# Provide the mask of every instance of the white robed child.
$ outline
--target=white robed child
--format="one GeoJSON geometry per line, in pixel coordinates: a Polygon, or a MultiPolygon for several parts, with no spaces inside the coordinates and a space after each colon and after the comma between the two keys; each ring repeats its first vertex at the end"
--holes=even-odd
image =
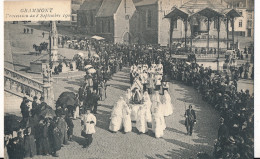
{"type": "Polygon", "coordinates": [[[158,138],[162,137],[164,132],[162,131],[164,131],[163,127],[163,123],[160,112],[158,108],[159,107],[155,107],[153,111],[153,113],[152,117],[153,117],[152,123],[152,127],[154,134],[155,132],[155,137],[158,138]]]}
{"type": "Polygon", "coordinates": [[[122,127],[123,114],[122,111],[123,107],[121,106],[123,106],[122,97],[120,97],[120,98],[115,105],[113,109],[111,114],[111,118],[109,119],[111,119],[110,123],[109,128],[110,131],[115,132],[119,131],[122,127]]]}
{"type": "Polygon", "coordinates": [[[123,111],[122,109],[123,117],[123,123],[124,131],[125,133],[133,131],[132,130],[131,115],[131,110],[128,105],[125,101],[122,101],[123,105],[123,111]]]}
{"type": "Polygon", "coordinates": [[[159,118],[160,116],[162,123],[162,127],[164,131],[166,129],[166,125],[164,117],[164,112],[163,108],[164,109],[161,102],[159,93],[160,92],[156,91],[152,99],[152,113],[153,113],[155,108],[158,108],[159,114],[159,118]]]}
{"type": "Polygon", "coordinates": [[[146,108],[146,121],[150,123],[152,122],[151,107],[152,103],[150,99],[150,97],[147,91],[145,91],[143,97],[144,101],[144,105],[146,108]]]}
{"type": "Polygon", "coordinates": [[[171,98],[167,90],[164,90],[164,94],[162,100],[162,104],[164,116],[168,116],[172,114],[173,112],[173,107],[171,102],[171,98]]]}
{"type": "Polygon", "coordinates": [[[146,118],[146,107],[144,106],[140,106],[138,110],[137,117],[136,126],[137,128],[140,133],[144,133],[148,132],[148,128],[146,118]]]}
{"type": "Polygon", "coordinates": [[[127,89],[125,97],[125,101],[127,105],[128,104],[131,102],[132,98],[132,93],[130,89],[127,89]]]}

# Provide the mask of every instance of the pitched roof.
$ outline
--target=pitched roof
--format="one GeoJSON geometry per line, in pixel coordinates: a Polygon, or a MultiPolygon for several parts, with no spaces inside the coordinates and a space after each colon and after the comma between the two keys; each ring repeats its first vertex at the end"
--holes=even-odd
{"type": "Polygon", "coordinates": [[[135,3],[135,5],[136,7],[141,6],[150,5],[155,4],[159,1],[157,0],[142,0],[142,1],[135,3]]]}
{"type": "Polygon", "coordinates": [[[80,9],[78,10],[94,10],[99,9],[103,1],[104,0],[85,0],[81,6],[80,4],[80,9]]]}
{"type": "Polygon", "coordinates": [[[78,11],[80,7],[80,5],[76,4],[71,4],[72,14],[77,13],[77,9],[78,11]]]}
{"type": "Polygon", "coordinates": [[[122,0],[103,0],[102,4],[97,13],[96,17],[106,17],[113,16],[114,12],[115,14],[122,0]]]}

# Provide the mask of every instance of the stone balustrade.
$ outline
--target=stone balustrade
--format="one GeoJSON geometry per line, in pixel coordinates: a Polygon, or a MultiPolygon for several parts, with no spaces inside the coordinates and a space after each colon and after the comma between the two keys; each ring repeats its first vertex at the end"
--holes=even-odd
{"type": "Polygon", "coordinates": [[[27,96],[31,101],[34,96],[36,96],[39,98],[44,96],[45,102],[49,103],[53,103],[54,98],[53,95],[52,90],[53,92],[51,83],[43,83],[39,81],[33,79],[17,72],[9,69],[8,68],[4,68],[4,90],[8,92],[16,95],[22,97],[27,96]]]}

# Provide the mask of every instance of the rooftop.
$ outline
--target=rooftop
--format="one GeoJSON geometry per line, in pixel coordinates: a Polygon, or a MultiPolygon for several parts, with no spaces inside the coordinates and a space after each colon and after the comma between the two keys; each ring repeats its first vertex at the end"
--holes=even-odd
{"type": "Polygon", "coordinates": [[[157,0],[144,0],[140,1],[136,3],[135,4],[136,7],[140,6],[151,5],[155,4],[159,1],[157,0]]]}
{"type": "Polygon", "coordinates": [[[103,0],[103,2],[100,8],[99,9],[97,14],[96,17],[108,17],[113,16],[114,12],[115,14],[122,0],[103,0]]]}
{"type": "Polygon", "coordinates": [[[99,9],[103,1],[104,0],[85,0],[81,6],[80,6],[79,10],[95,10],[99,9]]]}

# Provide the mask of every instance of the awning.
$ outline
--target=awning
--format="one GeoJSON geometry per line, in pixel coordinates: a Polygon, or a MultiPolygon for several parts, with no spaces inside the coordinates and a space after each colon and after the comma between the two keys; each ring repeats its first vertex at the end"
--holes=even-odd
{"type": "Polygon", "coordinates": [[[94,39],[99,40],[104,40],[105,38],[98,36],[93,36],[90,38],[94,39]]]}
{"type": "Polygon", "coordinates": [[[183,19],[187,19],[188,18],[188,14],[181,10],[175,7],[174,7],[172,11],[164,17],[166,18],[170,18],[177,19],[179,17],[183,19]]]}

